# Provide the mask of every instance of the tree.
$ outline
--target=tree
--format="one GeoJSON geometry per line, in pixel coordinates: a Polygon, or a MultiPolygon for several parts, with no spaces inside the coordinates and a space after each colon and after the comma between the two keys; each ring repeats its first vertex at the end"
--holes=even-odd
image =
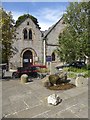
{"type": "Polygon", "coordinates": [[[16,27],[20,25],[26,18],[29,18],[34,22],[36,26],[40,29],[38,22],[38,21],[34,16],[27,14],[23,14],[25,15],[20,16],[16,22],[16,26],[15,24],[16,27]]]}
{"type": "Polygon", "coordinates": [[[90,48],[90,43],[88,39],[88,32],[90,24],[88,21],[89,21],[90,4],[87,2],[82,2],[80,3],[76,2],[74,3],[70,3],[69,7],[67,9],[66,14],[64,14],[63,19],[66,25],[66,27],[63,32],[64,33],[61,33],[59,37],[59,41],[58,54],[61,55],[61,59],[66,62],[70,62],[74,60],[78,60],[78,59],[80,60],[86,56],[90,57],[90,51],[89,46],[90,48]]]}
{"type": "Polygon", "coordinates": [[[1,38],[2,46],[2,63],[7,63],[8,65],[8,61],[11,56],[13,51],[12,50],[12,46],[13,40],[12,42],[14,31],[14,20],[12,18],[11,12],[7,13],[5,13],[7,12],[2,9],[0,9],[0,13],[2,16],[2,18],[0,22],[1,22],[1,26],[0,27],[2,28],[0,28],[2,31],[2,40],[1,38]]]}

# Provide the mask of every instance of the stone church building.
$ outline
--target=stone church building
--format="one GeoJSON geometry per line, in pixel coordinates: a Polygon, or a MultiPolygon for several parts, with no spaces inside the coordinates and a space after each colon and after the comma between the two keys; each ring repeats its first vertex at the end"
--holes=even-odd
{"type": "Polygon", "coordinates": [[[46,31],[40,31],[40,30],[37,26],[30,18],[26,18],[17,28],[16,26],[16,34],[14,39],[13,40],[13,50],[14,52],[12,58],[10,58],[9,63],[9,69],[16,69],[18,67],[23,67],[27,66],[31,64],[46,64],[46,58],[47,56],[51,56],[52,60],[52,62],[56,62],[60,59],[59,58],[55,51],[57,47],[58,43],[58,37],[60,33],[61,31],[62,33],[64,26],[65,28],[65,24],[63,23],[63,19],[61,18],[57,23],[52,26],[46,31]]]}

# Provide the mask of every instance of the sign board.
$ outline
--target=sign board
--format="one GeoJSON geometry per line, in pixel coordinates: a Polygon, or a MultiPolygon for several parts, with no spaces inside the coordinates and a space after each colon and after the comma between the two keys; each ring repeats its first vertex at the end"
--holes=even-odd
{"type": "Polygon", "coordinates": [[[24,63],[28,63],[29,62],[28,59],[24,59],[24,63]]]}
{"type": "Polygon", "coordinates": [[[46,62],[51,62],[52,61],[52,57],[50,56],[46,56],[46,62]]]}

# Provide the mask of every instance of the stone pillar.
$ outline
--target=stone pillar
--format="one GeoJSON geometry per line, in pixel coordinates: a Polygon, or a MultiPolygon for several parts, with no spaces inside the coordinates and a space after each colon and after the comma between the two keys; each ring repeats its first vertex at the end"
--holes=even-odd
{"type": "Polygon", "coordinates": [[[23,59],[21,55],[20,60],[20,66],[23,67],[23,59]]]}
{"type": "Polygon", "coordinates": [[[32,51],[33,59],[33,64],[35,64],[35,56],[34,51],[32,51]]]}
{"type": "Polygon", "coordinates": [[[43,42],[44,48],[44,61],[43,62],[45,66],[46,60],[46,51],[45,46],[46,48],[45,43],[45,38],[43,42]]]}

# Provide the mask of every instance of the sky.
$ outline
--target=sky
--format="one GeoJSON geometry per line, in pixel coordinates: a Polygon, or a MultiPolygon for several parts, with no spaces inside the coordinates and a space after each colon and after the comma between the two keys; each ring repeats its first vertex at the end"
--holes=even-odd
{"type": "Polygon", "coordinates": [[[69,4],[68,2],[3,2],[2,5],[5,11],[6,10],[7,12],[11,11],[13,16],[13,18],[15,21],[19,18],[18,17],[24,14],[30,14],[37,18],[42,31],[46,30],[58,21],[66,11],[66,9],[69,4]]]}

